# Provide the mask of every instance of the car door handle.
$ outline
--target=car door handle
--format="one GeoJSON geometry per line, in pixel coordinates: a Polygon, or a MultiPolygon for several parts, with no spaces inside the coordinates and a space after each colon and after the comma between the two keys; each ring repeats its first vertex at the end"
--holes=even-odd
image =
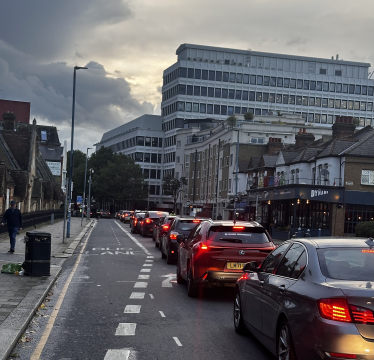
{"type": "Polygon", "coordinates": [[[283,293],[285,290],[285,285],[280,285],[279,288],[279,292],[283,293]]]}

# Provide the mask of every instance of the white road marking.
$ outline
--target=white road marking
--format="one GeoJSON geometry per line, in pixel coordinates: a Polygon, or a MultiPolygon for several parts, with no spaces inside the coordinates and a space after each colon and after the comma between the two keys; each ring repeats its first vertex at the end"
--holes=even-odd
{"type": "Polygon", "coordinates": [[[147,282],[137,282],[134,284],[134,288],[146,288],[148,284],[147,282]]]}
{"type": "Polygon", "coordinates": [[[136,245],[138,245],[147,255],[151,255],[151,254],[141,243],[126,230],[120,225],[121,224],[116,223],[118,226],[130,239],[134,241],[136,245]]]}
{"type": "Polygon", "coordinates": [[[137,282],[135,281],[116,281],[120,283],[123,282],[137,282]]]}
{"type": "Polygon", "coordinates": [[[149,262],[152,263],[154,261],[152,260],[145,260],[145,262],[149,262]]]}
{"type": "Polygon", "coordinates": [[[182,346],[181,342],[179,341],[178,337],[173,337],[174,340],[178,346],[182,346]]]}
{"type": "Polygon", "coordinates": [[[128,360],[130,357],[131,354],[131,359],[136,359],[134,351],[133,351],[130,349],[111,349],[109,350],[108,350],[104,358],[104,360],[128,360]]]}
{"type": "Polygon", "coordinates": [[[143,264],[143,266],[153,266],[153,264],[149,264],[145,263],[147,264],[143,264]]]}
{"type": "Polygon", "coordinates": [[[138,279],[149,279],[150,275],[138,275],[138,279]]]}
{"type": "Polygon", "coordinates": [[[134,323],[119,323],[118,327],[117,327],[115,335],[118,336],[133,336],[135,335],[136,325],[138,324],[134,323]]]}
{"type": "Polygon", "coordinates": [[[149,272],[152,270],[150,269],[141,269],[140,272],[149,272]]]}
{"type": "Polygon", "coordinates": [[[139,292],[132,292],[130,296],[130,299],[144,299],[145,293],[139,292]]]}
{"type": "Polygon", "coordinates": [[[153,256],[147,256],[147,258],[152,259],[155,257],[153,256]]]}
{"type": "Polygon", "coordinates": [[[162,287],[172,287],[172,285],[171,281],[175,279],[176,278],[176,274],[169,273],[171,274],[161,276],[161,277],[165,277],[167,278],[163,281],[162,282],[162,287]]]}
{"type": "Polygon", "coordinates": [[[124,313],[140,313],[141,305],[127,305],[125,308],[124,313]]]}
{"type": "Polygon", "coordinates": [[[162,317],[166,317],[162,311],[159,311],[159,312],[161,316],[162,317]]]}
{"type": "Polygon", "coordinates": [[[150,298],[153,299],[154,299],[154,296],[151,294],[149,294],[150,298]]]}

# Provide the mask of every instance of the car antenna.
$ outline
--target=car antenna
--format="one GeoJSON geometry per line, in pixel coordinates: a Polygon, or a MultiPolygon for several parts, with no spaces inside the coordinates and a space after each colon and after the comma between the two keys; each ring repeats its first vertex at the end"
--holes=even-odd
{"type": "Polygon", "coordinates": [[[372,238],[370,236],[369,239],[364,242],[369,246],[369,247],[371,250],[374,246],[374,242],[372,238]]]}

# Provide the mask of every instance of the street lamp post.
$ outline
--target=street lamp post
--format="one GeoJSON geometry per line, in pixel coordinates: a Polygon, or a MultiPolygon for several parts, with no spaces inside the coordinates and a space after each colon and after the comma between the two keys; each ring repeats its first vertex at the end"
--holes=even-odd
{"type": "Polygon", "coordinates": [[[69,199],[68,214],[67,229],[66,238],[70,238],[71,213],[71,200],[72,194],[70,190],[72,186],[73,161],[73,150],[74,130],[74,126],[75,104],[75,97],[76,75],[76,71],[80,69],[88,69],[85,67],[80,67],[76,66],[74,67],[73,88],[72,110],[72,118],[71,139],[71,147],[70,162],[69,183],[69,199]]]}
{"type": "MultiPolygon", "coordinates": [[[[182,182],[182,188],[179,192],[180,208],[180,215],[183,215],[183,206],[182,195],[184,191],[184,185],[182,182]]],[[[182,171],[180,179],[182,179],[184,176],[184,167],[182,163],[177,165],[180,165],[182,167],[182,171]]]]}
{"type": "Polygon", "coordinates": [[[88,150],[93,148],[87,148],[86,158],[85,169],[84,186],[84,190],[82,202],[82,207],[81,222],[81,226],[82,226],[84,214],[85,194],[86,196],[86,180],[87,170],[88,154],[88,150]]]}
{"type": "Polygon", "coordinates": [[[236,215],[236,204],[238,201],[238,177],[239,167],[238,163],[239,155],[239,130],[237,130],[237,137],[236,156],[236,173],[235,182],[236,182],[235,186],[235,190],[234,209],[234,224],[235,224],[237,216],[236,215]]]}
{"type": "Polygon", "coordinates": [[[87,219],[90,220],[90,214],[91,198],[91,182],[92,182],[91,178],[91,174],[95,172],[94,171],[93,169],[89,169],[90,176],[89,177],[89,191],[87,207],[87,219]]]}

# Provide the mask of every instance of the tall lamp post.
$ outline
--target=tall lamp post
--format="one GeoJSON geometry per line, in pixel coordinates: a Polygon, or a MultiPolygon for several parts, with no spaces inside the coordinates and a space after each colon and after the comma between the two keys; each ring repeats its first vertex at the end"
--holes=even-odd
{"type": "Polygon", "coordinates": [[[89,177],[89,192],[88,196],[87,213],[87,219],[90,220],[90,216],[91,202],[91,185],[92,181],[91,178],[91,174],[95,172],[94,171],[93,169],[89,169],[90,176],[89,177]]]}
{"type": "Polygon", "coordinates": [[[86,67],[80,67],[76,66],[74,67],[73,88],[72,110],[72,118],[71,139],[71,147],[70,162],[69,183],[69,188],[68,186],[69,191],[68,196],[69,200],[68,213],[67,229],[66,238],[70,238],[71,213],[71,204],[72,198],[71,200],[72,194],[71,190],[72,186],[72,182],[73,164],[73,150],[74,130],[74,126],[75,104],[75,97],[76,75],[76,71],[82,69],[89,69],[86,67]]]}
{"type": "Polygon", "coordinates": [[[84,190],[82,202],[82,207],[81,222],[81,226],[82,226],[84,214],[85,194],[86,196],[86,183],[87,179],[86,174],[87,176],[87,170],[88,154],[88,150],[93,148],[87,148],[86,156],[85,171],[84,186],[84,190]]]}
{"type": "MultiPolygon", "coordinates": [[[[182,188],[179,192],[180,208],[180,215],[183,215],[183,202],[182,195],[183,197],[182,193],[184,192],[184,184],[182,184],[182,188]]],[[[182,163],[177,165],[180,165],[182,168],[182,172],[180,178],[180,179],[184,177],[184,167],[182,163]]]]}

